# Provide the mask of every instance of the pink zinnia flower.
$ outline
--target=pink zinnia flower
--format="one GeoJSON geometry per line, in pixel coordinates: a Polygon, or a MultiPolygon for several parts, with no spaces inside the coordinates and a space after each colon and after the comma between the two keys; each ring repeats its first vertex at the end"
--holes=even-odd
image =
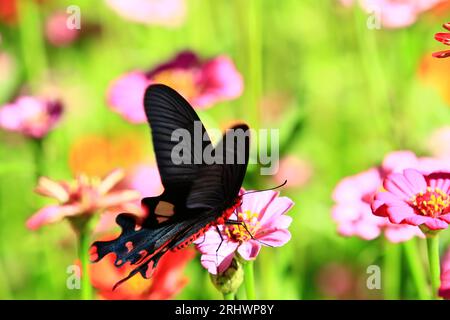
{"type": "Polygon", "coordinates": [[[218,102],[236,98],[241,95],[243,88],[243,81],[241,76],[230,59],[225,56],[219,56],[202,62],[197,55],[190,51],[186,51],[147,72],[137,71],[130,72],[113,81],[108,90],[107,101],[111,108],[132,123],[144,123],[146,119],[143,106],[143,99],[145,90],[150,83],[163,83],[170,86],[179,92],[196,108],[207,108],[218,102]]]}
{"type": "MultiPolygon", "coordinates": [[[[435,39],[440,42],[441,42],[446,45],[449,45],[450,47],[450,33],[436,33],[435,35],[435,39]]],[[[446,51],[441,51],[433,53],[433,56],[437,58],[443,58],[450,57],[450,50],[444,50],[446,51]]],[[[443,26],[444,28],[450,31],[450,22],[443,24],[443,26]]]]}
{"type": "Polygon", "coordinates": [[[353,176],[344,178],[336,187],[333,193],[333,199],[336,203],[332,212],[332,217],[337,224],[339,234],[346,236],[356,236],[366,240],[371,240],[376,238],[382,233],[391,242],[396,243],[406,241],[415,236],[424,237],[423,233],[417,227],[406,225],[399,225],[390,222],[388,218],[373,215],[371,205],[374,196],[382,187],[383,181],[387,176],[393,172],[398,172],[406,168],[415,168],[424,172],[431,172],[438,168],[445,168],[446,165],[438,160],[427,158],[417,158],[415,154],[409,151],[397,151],[390,153],[385,157],[381,166],[373,168],[353,176]]]}
{"type": "Polygon", "coordinates": [[[439,296],[445,299],[450,299],[450,248],[448,248],[442,260],[441,269],[441,276],[440,274],[441,284],[439,290],[439,296]]]}
{"type": "Polygon", "coordinates": [[[42,138],[57,124],[61,117],[63,109],[62,104],[58,101],[52,101],[30,96],[23,96],[18,98],[14,103],[7,104],[0,109],[0,127],[6,130],[18,132],[36,139],[42,138]]]}
{"type": "MultiPolygon", "coordinates": [[[[384,27],[391,28],[400,28],[409,26],[416,22],[420,14],[433,8],[439,4],[448,0],[360,0],[359,3],[362,8],[368,13],[373,14],[378,14],[381,22],[384,27]]],[[[340,0],[341,3],[347,6],[351,5],[356,1],[348,0],[340,0]]]]}
{"type": "Polygon", "coordinates": [[[202,253],[201,262],[204,267],[212,274],[222,273],[229,267],[236,252],[245,260],[253,260],[257,257],[262,245],[277,247],[282,246],[290,240],[291,236],[290,232],[287,230],[292,221],[291,217],[284,214],[295,204],[288,197],[278,197],[279,193],[274,191],[268,191],[246,194],[243,188],[240,193],[243,197],[243,201],[241,206],[237,208],[237,215],[233,214],[229,220],[235,220],[242,221],[246,224],[246,228],[241,225],[232,225],[226,224],[218,227],[220,231],[220,236],[215,228],[211,228],[201,237],[195,241],[198,250],[202,253]],[[221,235],[223,239],[223,243],[221,243],[221,235]]]}
{"type": "Polygon", "coordinates": [[[69,29],[67,26],[67,21],[69,16],[66,12],[60,11],[54,13],[46,20],[45,31],[45,35],[47,39],[52,45],[60,47],[66,46],[72,43],[78,38],[80,34],[80,30],[74,29],[69,29]]]}
{"type": "Polygon", "coordinates": [[[125,206],[131,202],[139,199],[140,195],[137,191],[131,190],[112,190],[124,177],[124,171],[117,169],[112,172],[103,179],[95,178],[89,178],[83,175],[79,175],[75,181],[69,182],[62,181],[58,182],[45,177],[40,177],[36,191],[38,194],[56,199],[60,204],[46,206],[34,214],[26,223],[28,228],[34,230],[39,228],[44,225],[57,222],[65,218],[70,218],[81,217],[88,218],[96,213],[101,213],[109,209],[116,207],[125,206]]]}
{"type": "Polygon", "coordinates": [[[407,224],[417,226],[421,226],[425,231],[446,229],[450,220],[450,172],[436,172],[429,174],[424,174],[414,169],[407,169],[400,173],[394,173],[390,175],[385,179],[383,184],[385,191],[378,192],[375,196],[372,206],[374,214],[389,218],[390,222],[397,224],[407,224]]]}
{"type": "Polygon", "coordinates": [[[158,25],[170,27],[175,27],[180,25],[184,22],[186,14],[186,7],[185,0],[106,0],[106,3],[118,14],[124,18],[136,22],[151,25],[158,25]]]}

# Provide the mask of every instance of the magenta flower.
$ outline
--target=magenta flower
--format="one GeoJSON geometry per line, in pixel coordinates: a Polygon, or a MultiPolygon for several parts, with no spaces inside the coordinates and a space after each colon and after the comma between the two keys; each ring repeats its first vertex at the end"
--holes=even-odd
{"type": "Polygon", "coordinates": [[[375,196],[372,206],[374,214],[381,216],[388,217],[391,222],[397,224],[407,224],[416,226],[420,226],[426,230],[437,230],[446,229],[450,220],[450,172],[436,172],[429,174],[424,174],[414,169],[407,169],[400,173],[394,173],[390,175],[385,179],[383,184],[385,191],[378,192],[375,196]]]}
{"type": "Polygon", "coordinates": [[[122,17],[131,21],[149,25],[157,25],[169,27],[175,27],[180,25],[184,22],[186,14],[186,7],[185,0],[106,0],[107,5],[122,17]]]}
{"type": "Polygon", "coordinates": [[[442,260],[441,271],[440,280],[441,278],[441,284],[439,290],[439,296],[445,299],[450,299],[450,248],[448,248],[442,260]]]}
{"type": "Polygon", "coordinates": [[[207,108],[219,102],[237,98],[243,93],[243,82],[242,77],[236,69],[232,61],[227,56],[220,56],[202,62],[197,55],[190,51],[186,51],[147,72],[133,71],[126,74],[113,81],[108,90],[107,97],[108,105],[116,112],[132,123],[145,123],[146,119],[143,107],[143,99],[146,87],[152,83],[163,83],[172,87],[182,94],[195,108],[207,108]]]}
{"type": "MultiPolygon", "coordinates": [[[[359,3],[363,10],[370,14],[380,15],[376,18],[380,19],[382,26],[389,28],[400,28],[409,26],[415,23],[419,16],[421,14],[431,9],[446,0],[360,0],[359,3]]],[[[343,5],[348,6],[352,5],[356,1],[350,0],[339,0],[343,5]]]]}
{"type": "Polygon", "coordinates": [[[14,103],[7,104],[0,109],[0,127],[8,131],[18,132],[36,139],[42,138],[57,124],[61,117],[63,109],[62,104],[58,101],[53,101],[35,97],[27,96],[23,96],[18,98],[14,103]]]}
{"type": "MultiPolygon", "coordinates": [[[[436,33],[435,35],[435,39],[440,42],[446,45],[450,46],[450,33],[436,33]]],[[[433,53],[433,56],[437,58],[443,58],[450,57],[450,50],[443,50],[445,51],[441,51],[433,53]]],[[[443,24],[443,26],[444,28],[450,31],[450,22],[443,24]]]]}
{"type": "Polygon", "coordinates": [[[245,190],[241,189],[241,195],[243,195],[243,201],[241,206],[237,208],[237,215],[233,214],[229,220],[237,220],[245,222],[246,226],[226,224],[218,227],[222,235],[217,232],[215,228],[211,228],[201,237],[195,241],[198,250],[202,253],[201,262],[203,266],[212,274],[222,273],[229,267],[236,252],[245,260],[253,260],[257,257],[262,245],[277,247],[282,246],[290,240],[291,236],[290,232],[287,230],[292,221],[291,217],[284,214],[295,204],[288,197],[278,197],[279,193],[274,191],[268,191],[245,194],[245,190]],[[222,236],[223,241],[220,246],[222,236]]]}
{"type": "Polygon", "coordinates": [[[36,191],[38,194],[56,199],[60,204],[46,206],[38,211],[26,222],[26,226],[31,230],[35,230],[44,225],[54,223],[66,218],[70,218],[81,217],[88,218],[94,214],[116,207],[124,206],[140,198],[139,192],[132,190],[112,190],[124,176],[123,170],[115,170],[103,179],[93,178],[89,178],[84,175],[78,176],[76,180],[71,182],[58,182],[45,177],[40,177],[36,191]]]}
{"type": "Polygon", "coordinates": [[[384,159],[380,167],[372,168],[356,175],[345,178],[337,185],[333,193],[333,199],[336,203],[333,208],[332,213],[333,220],[337,223],[338,229],[338,233],[344,236],[356,236],[366,240],[371,240],[376,238],[382,234],[391,242],[396,243],[406,241],[415,236],[423,237],[424,236],[418,227],[391,223],[388,218],[373,215],[371,205],[374,195],[382,188],[383,180],[390,174],[394,172],[398,172],[406,168],[415,168],[423,172],[429,173],[437,169],[442,169],[446,167],[446,164],[438,160],[429,158],[417,158],[414,153],[407,151],[396,151],[388,154],[384,159]]]}

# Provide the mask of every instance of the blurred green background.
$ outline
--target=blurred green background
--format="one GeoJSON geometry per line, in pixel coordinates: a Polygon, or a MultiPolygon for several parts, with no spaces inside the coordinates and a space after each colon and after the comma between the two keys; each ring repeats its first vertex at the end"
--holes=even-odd
{"type": "MultiPolygon", "coordinates": [[[[131,125],[106,106],[106,90],[111,81],[129,70],[150,68],[170,58],[181,50],[189,49],[206,58],[222,54],[229,55],[244,78],[244,94],[238,99],[221,103],[198,113],[208,126],[222,127],[234,119],[244,120],[254,128],[280,128],[281,156],[293,155],[308,163],[312,169],[311,179],[298,188],[284,188],[281,192],[295,200],[295,206],[289,213],[294,219],[291,227],[292,241],[280,248],[264,248],[256,262],[257,297],[265,299],[383,298],[383,290],[365,290],[367,265],[381,264],[383,253],[383,238],[367,241],[339,236],[330,215],[332,205],[331,194],[336,183],[345,176],[357,173],[380,163],[386,153],[392,150],[409,149],[420,155],[428,154],[427,142],[434,129],[450,124],[449,93],[450,59],[434,60],[429,55],[443,47],[433,39],[434,32],[440,32],[440,25],[450,19],[450,11],[428,12],[406,28],[371,30],[365,25],[369,15],[358,6],[344,7],[338,1],[296,0],[188,0],[186,18],[180,26],[171,28],[135,23],[122,18],[101,1],[78,0],[25,2],[26,10],[20,12],[17,23],[0,23],[1,44],[0,52],[6,52],[14,59],[13,68],[1,70],[0,104],[12,100],[23,88],[34,93],[47,93],[60,97],[66,108],[63,120],[44,140],[43,174],[56,179],[69,179],[74,175],[69,160],[74,143],[87,136],[101,136],[113,142],[124,137],[131,137],[149,159],[153,157],[147,125],[131,125]],[[48,43],[43,34],[45,21],[54,11],[66,9],[70,5],[79,5],[83,25],[91,24],[94,31],[69,46],[57,47],[48,43]],[[340,281],[345,281],[346,293],[339,292],[340,281]]],[[[66,289],[67,267],[76,259],[76,244],[74,235],[67,222],[44,227],[36,232],[26,230],[25,222],[40,206],[50,202],[33,193],[36,181],[35,143],[17,134],[0,131],[0,299],[77,299],[80,292],[66,289]]],[[[190,281],[178,298],[195,299],[221,298],[196,256],[185,272],[190,281]]],[[[276,185],[271,178],[258,176],[256,167],[251,166],[244,187],[259,189],[276,185]]],[[[415,298],[415,291],[406,280],[401,288],[402,298],[415,298]]],[[[400,275],[408,278],[407,270],[400,275]]],[[[442,241],[448,243],[448,234],[442,241]]]]}

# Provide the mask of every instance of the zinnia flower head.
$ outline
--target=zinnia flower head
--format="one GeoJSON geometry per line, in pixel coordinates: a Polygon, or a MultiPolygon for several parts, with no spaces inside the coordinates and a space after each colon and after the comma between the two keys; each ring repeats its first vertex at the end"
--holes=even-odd
{"type": "Polygon", "coordinates": [[[122,17],[131,21],[151,25],[157,25],[169,27],[175,27],[180,25],[184,22],[186,14],[186,7],[185,0],[106,0],[107,5],[122,17]]]}
{"type": "Polygon", "coordinates": [[[279,193],[272,190],[246,194],[243,188],[240,193],[243,197],[242,204],[237,208],[236,213],[231,216],[229,220],[242,221],[246,225],[238,224],[226,224],[219,227],[220,235],[215,228],[211,228],[201,237],[195,241],[198,250],[202,253],[201,262],[203,266],[212,274],[222,273],[230,266],[236,252],[245,260],[254,260],[257,256],[262,246],[280,247],[289,241],[291,237],[288,228],[292,221],[291,217],[285,214],[294,204],[288,197],[278,197],[279,193]]]}
{"type": "MultiPolygon", "coordinates": [[[[440,42],[446,45],[450,46],[450,33],[436,33],[435,35],[435,39],[440,42]]],[[[437,58],[443,58],[450,57],[450,50],[443,50],[445,51],[441,51],[433,53],[433,56],[437,58]]],[[[450,22],[443,24],[443,26],[444,28],[450,31],[450,22]]]]}
{"type": "Polygon", "coordinates": [[[38,139],[44,137],[59,121],[62,115],[63,109],[61,102],[28,96],[22,96],[12,103],[7,104],[0,108],[0,127],[8,131],[19,132],[27,136],[38,139]]]}
{"type": "Polygon", "coordinates": [[[377,192],[372,207],[374,214],[389,218],[390,222],[397,224],[407,224],[421,227],[425,231],[446,229],[450,220],[450,172],[435,172],[428,174],[424,174],[414,169],[406,169],[401,173],[394,173],[388,176],[384,181],[383,186],[386,191],[377,192]]]}
{"type": "Polygon", "coordinates": [[[140,71],[133,71],[126,74],[113,81],[108,90],[107,97],[108,106],[132,123],[146,123],[146,118],[143,106],[143,99],[145,90],[150,83],[163,83],[175,89],[196,108],[207,108],[218,102],[236,98],[241,95],[243,88],[243,79],[236,69],[232,61],[227,56],[220,56],[204,61],[191,51],[183,51],[172,59],[146,72],[140,71]]]}
{"type": "Polygon", "coordinates": [[[124,172],[118,168],[112,172],[103,179],[95,178],[90,178],[84,175],[79,175],[75,181],[68,182],[64,181],[58,182],[45,177],[40,177],[36,191],[38,194],[56,199],[60,204],[46,206],[35,213],[32,217],[27,220],[26,224],[28,228],[34,230],[39,228],[44,225],[54,223],[66,218],[89,218],[96,213],[100,213],[112,208],[125,205],[133,201],[137,200],[140,196],[139,192],[132,190],[112,190],[124,176],[124,172]]]}
{"type": "Polygon", "coordinates": [[[333,199],[336,203],[333,208],[332,217],[337,224],[339,234],[346,236],[356,236],[366,240],[371,240],[376,238],[382,233],[391,242],[396,243],[406,241],[415,236],[423,237],[424,236],[418,227],[391,223],[388,218],[373,215],[371,207],[371,204],[376,193],[382,189],[383,181],[388,175],[394,172],[400,172],[406,168],[415,168],[424,172],[431,172],[438,168],[440,169],[446,167],[445,163],[435,159],[427,158],[417,158],[415,154],[409,151],[395,151],[386,155],[381,166],[373,168],[358,174],[343,179],[336,187],[333,193],[333,199]]]}
{"type": "Polygon", "coordinates": [[[184,270],[187,264],[192,260],[195,255],[195,251],[188,248],[174,252],[170,251],[163,255],[158,264],[158,268],[155,270],[151,279],[145,279],[141,277],[133,277],[114,290],[112,289],[116,283],[128,275],[134,269],[130,264],[126,264],[120,267],[115,267],[115,256],[111,254],[107,256],[101,261],[90,266],[91,274],[91,279],[93,287],[97,289],[99,298],[113,300],[161,300],[174,298],[185,286],[188,282],[188,278],[184,274],[184,270]]]}
{"type": "Polygon", "coordinates": [[[445,299],[449,299],[450,301],[450,248],[448,248],[442,260],[441,267],[441,276],[440,274],[441,284],[439,290],[439,296],[445,299]]]}

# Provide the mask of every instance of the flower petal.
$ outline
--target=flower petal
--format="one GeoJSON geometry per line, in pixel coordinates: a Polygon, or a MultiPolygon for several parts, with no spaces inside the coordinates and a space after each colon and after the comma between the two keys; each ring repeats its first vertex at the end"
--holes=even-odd
{"type": "Polygon", "coordinates": [[[52,197],[56,199],[61,203],[67,202],[69,199],[69,195],[68,190],[67,190],[59,183],[49,178],[45,177],[40,177],[38,183],[38,184],[35,190],[38,193],[45,196],[52,197]]]}
{"type": "Polygon", "coordinates": [[[287,197],[276,197],[271,201],[263,212],[261,212],[258,218],[260,222],[261,226],[265,226],[271,224],[276,221],[279,217],[288,211],[294,204],[292,200],[287,197]]]}
{"type": "Polygon", "coordinates": [[[47,206],[41,209],[37,212],[30,218],[27,220],[26,224],[27,228],[32,229],[30,230],[35,230],[39,228],[44,225],[54,223],[59,221],[66,217],[72,216],[76,215],[80,213],[80,209],[78,206],[68,205],[59,206],[57,205],[50,205],[52,206],[47,206]]]}
{"type": "Polygon", "coordinates": [[[243,243],[239,246],[237,251],[243,259],[248,260],[254,260],[257,256],[261,248],[261,244],[253,240],[250,240],[243,243]]]}
{"type": "Polygon", "coordinates": [[[291,235],[289,231],[285,229],[274,229],[270,230],[264,230],[264,232],[257,233],[255,236],[256,239],[258,239],[259,243],[263,245],[275,247],[279,247],[285,244],[291,239],[291,235]]]}

